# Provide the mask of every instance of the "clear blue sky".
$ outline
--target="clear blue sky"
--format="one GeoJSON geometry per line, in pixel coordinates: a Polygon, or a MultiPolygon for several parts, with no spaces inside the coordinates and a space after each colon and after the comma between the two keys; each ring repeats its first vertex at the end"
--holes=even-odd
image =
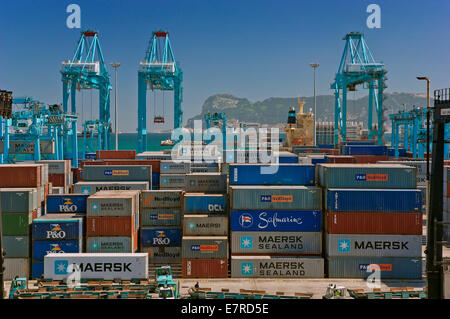
{"type": "MultiPolygon", "coordinates": [[[[432,79],[432,89],[450,87],[448,76],[450,68],[448,34],[450,27],[448,16],[450,0],[369,0],[270,0],[197,0],[156,1],[110,0],[68,1],[58,0],[24,1],[0,0],[0,88],[12,90],[18,96],[30,96],[47,103],[62,103],[62,91],[60,69],[61,61],[72,58],[81,30],[66,28],[67,4],[74,3],[81,5],[81,29],[93,28],[99,31],[104,56],[107,62],[121,61],[122,65],[119,70],[119,127],[129,132],[135,131],[137,123],[137,64],[144,58],[147,44],[153,30],[163,28],[169,30],[176,59],[180,62],[184,73],[184,121],[199,113],[204,100],[213,93],[229,93],[255,101],[271,97],[312,96],[313,92],[312,69],[307,65],[315,60],[321,64],[318,70],[318,94],[332,94],[329,86],[334,78],[344,46],[343,36],[350,31],[363,31],[376,60],[384,62],[389,70],[387,92],[424,92],[424,83],[415,79],[416,75],[426,74],[432,79]],[[381,29],[368,29],[366,25],[366,8],[371,2],[381,6],[381,29]]],[[[166,121],[172,124],[172,93],[165,93],[166,121]]],[[[84,118],[90,118],[90,93],[84,93],[84,103],[80,93],[78,106],[84,104],[84,118]]],[[[149,130],[155,127],[152,122],[153,106],[149,106],[149,130]]],[[[358,91],[354,97],[365,95],[366,91],[358,91]]],[[[98,103],[95,97],[94,104],[96,114],[98,103]]]]}

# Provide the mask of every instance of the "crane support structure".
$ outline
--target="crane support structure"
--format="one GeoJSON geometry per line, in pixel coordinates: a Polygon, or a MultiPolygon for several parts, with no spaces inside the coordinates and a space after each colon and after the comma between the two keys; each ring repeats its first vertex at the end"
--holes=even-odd
{"type": "MultiPolygon", "coordinates": [[[[146,54],[145,60],[140,63],[138,73],[138,151],[143,152],[147,150],[147,93],[147,89],[166,91],[174,91],[174,129],[181,127],[183,118],[182,117],[183,113],[181,108],[182,96],[182,78],[183,74],[179,62],[176,62],[174,56],[167,31],[159,30],[153,32],[146,54]]],[[[158,122],[163,122],[159,116],[158,122]]]]}
{"type": "Polygon", "coordinates": [[[331,89],[335,90],[335,128],[334,141],[335,145],[339,144],[339,138],[343,142],[347,142],[347,129],[346,125],[347,119],[347,91],[356,91],[356,86],[362,84],[364,88],[369,88],[368,121],[368,135],[370,140],[374,135],[377,137],[378,145],[382,145],[383,129],[383,91],[385,84],[387,70],[385,68],[383,63],[376,63],[371,52],[366,43],[363,34],[353,32],[348,34],[343,38],[346,42],[343,54],[340,63],[338,71],[335,77],[335,82],[331,84],[331,89]],[[372,124],[372,116],[374,105],[376,109],[377,119],[377,129],[375,133],[372,124]]]}
{"type": "MultiPolygon", "coordinates": [[[[110,92],[112,88],[110,81],[110,75],[107,69],[103,56],[98,36],[98,32],[90,30],[82,32],[72,59],[62,63],[63,100],[63,110],[66,114],[68,109],[69,96],[71,101],[71,114],[77,114],[76,95],[76,90],[85,89],[95,89],[99,90],[99,136],[98,150],[106,150],[110,148],[109,137],[109,133],[111,129],[110,108],[110,92]]],[[[72,162],[73,167],[78,167],[78,160],[77,123],[72,123],[72,129],[70,134],[72,137],[72,162]]],[[[65,147],[64,154],[66,158],[68,142],[63,143],[65,147]]]]}

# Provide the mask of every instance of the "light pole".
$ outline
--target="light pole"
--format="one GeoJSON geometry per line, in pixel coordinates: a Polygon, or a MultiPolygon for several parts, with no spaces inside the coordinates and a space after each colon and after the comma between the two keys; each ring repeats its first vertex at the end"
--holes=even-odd
{"type": "Polygon", "coordinates": [[[316,146],[317,145],[316,140],[316,117],[317,113],[316,92],[316,68],[318,68],[320,64],[318,63],[310,63],[310,66],[313,68],[314,72],[314,127],[313,131],[314,137],[314,146],[316,146]]]}
{"type": "Polygon", "coordinates": [[[427,166],[426,168],[426,172],[427,194],[427,216],[428,218],[429,197],[429,176],[430,178],[429,171],[429,157],[430,149],[429,145],[430,139],[430,81],[428,77],[422,77],[424,76],[420,77],[417,77],[418,80],[423,80],[427,81],[427,108],[426,112],[427,116],[427,125],[426,144],[427,142],[426,149],[427,154],[426,157],[427,166]]]}
{"type": "Polygon", "coordinates": [[[114,68],[115,72],[115,149],[117,152],[118,148],[118,121],[117,102],[117,70],[121,65],[121,63],[111,63],[110,65],[114,68]]]}

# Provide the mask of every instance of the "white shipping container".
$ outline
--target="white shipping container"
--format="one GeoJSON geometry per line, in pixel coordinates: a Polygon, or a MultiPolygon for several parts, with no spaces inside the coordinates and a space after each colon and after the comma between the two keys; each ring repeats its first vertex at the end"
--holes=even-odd
{"type": "MultiPolygon", "coordinates": [[[[107,280],[122,279],[120,280],[143,279],[148,279],[148,253],[121,253],[101,254],[86,253],[82,254],[50,254],[45,256],[44,261],[44,279],[67,280],[71,271],[78,270],[81,279],[95,278],[107,280]]],[[[75,278],[74,274],[71,278],[75,278]]]]}

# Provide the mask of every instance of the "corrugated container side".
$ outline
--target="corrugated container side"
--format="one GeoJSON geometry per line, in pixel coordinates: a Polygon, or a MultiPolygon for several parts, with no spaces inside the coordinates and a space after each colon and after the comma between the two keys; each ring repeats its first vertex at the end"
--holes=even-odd
{"type": "Polygon", "coordinates": [[[228,259],[228,238],[223,236],[207,237],[202,237],[198,236],[194,237],[188,236],[183,236],[182,249],[182,259],[228,259]]]}
{"type": "Polygon", "coordinates": [[[30,257],[29,246],[29,236],[3,236],[3,248],[6,255],[4,256],[7,258],[26,258],[30,257]]]}
{"type": "Polygon", "coordinates": [[[134,215],[131,217],[86,217],[86,237],[109,236],[134,236],[138,229],[137,219],[134,215]]]}
{"type": "Polygon", "coordinates": [[[86,264],[96,264],[101,265],[114,264],[118,266],[114,268],[110,267],[93,267],[93,271],[89,268],[81,268],[80,279],[89,278],[102,278],[105,280],[113,280],[119,278],[122,280],[141,279],[148,280],[148,258],[147,254],[136,253],[130,254],[121,253],[105,254],[91,254],[51,254],[46,256],[44,260],[44,276],[46,279],[61,280],[67,279],[67,271],[61,271],[61,269],[67,269],[68,265],[77,264],[75,265],[86,264]]]}
{"type": "Polygon", "coordinates": [[[133,160],[124,160],[104,159],[106,160],[89,161],[85,161],[81,163],[81,167],[88,166],[109,165],[114,165],[139,166],[143,165],[152,167],[152,173],[159,173],[160,171],[160,161],[158,160],[143,160],[139,159],[133,160]]]}
{"type": "Polygon", "coordinates": [[[182,214],[180,209],[172,208],[163,208],[159,209],[153,208],[155,209],[144,209],[141,213],[140,219],[141,223],[141,226],[181,226],[181,214],[182,214]]]}
{"type": "Polygon", "coordinates": [[[230,186],[230,197],[231,209],[283,209],[314,210],[322,210],[322,190],[318,187],[296,186],[275,186],[271,187],[263,186],[230,186]]]}
{"type": "Polygon", "coordinates": [[[379,235],[339,234],[328,234],[326,237],[326,252],[327,256],[355,256],[378,257],[420,257],[422,254],[422,235],[379,235]]]}
{"type": "Polygon", "coordinates": [[[33,220],[32,227],[32,236],[33,240],[65,240],[78,239],[82,237],[83,229],[82,219],[80,218],[61,219],[59,218],[52,219],[44,218],[33,220]]]}
{"type": "Polygon", "coordinates": [[[422,258],[396,257],[327,257],[328,267],[328,272],[329,278],[365,278],[374,273],[373,271],[376,267],[368,267],[371,265],[376,265],[379,267],[381,280],[388,279],[422,279],[422,258]]]}
{"type": "Polygon", "coordinates": [[[49,195],[46,197],[47,201],[46,208],[46,213],[76,213],[80,212],[85,213],[87,210],[86,202],[87,202],[88,195],[84,194],[63,194],[59,195],[49,195]]]}
{"type": "Polygon", "coordinates": [[[54,174],[64,174],[62,175],[68,174],[68,169],[67,165],[66,160],[42,160],[35,163],[42,164],[47,164],[48,166],[48,173],[49,175],[54,174]]]}
{"type": "Polygon", "coordinates": [[[182,259],[182,274],[183,278],[228,278],[228,264],[227,259],[182,259]]]}
{"type": "Polygon", "coordinates": [[[316,257],[281,257],[259,256],[231,256],[231,277],[234,278],[324,278],[324,259],[316,257]]]}
{"type": "Polygon", "coordinates": [[[136,155],[136,151],[134,150],[97,150],[96,153],[96,158],[99,159],[135,159],[136,155]]]}
{"type": "Polygon", "coordinates": [[[186,180],[186,175],[184,174],[160,174],[160,189],[183,189],[185,188],[186,180]]]}
{"type": "Polygon", "coordinates": [[[186,174],[190,172],[190,162],[177,162],[169,160],[162,160],[160,164],[160,173],[163,174],[186,174]]]}
{"type": "Polygon", "coordinates": [[[137,249],[136,243],[135,236],[131,237],[117,236],[108,236],[104,237],[87,237],[87,245],[86,249],[87,253],[134,253],[137,249]]]}
{"type": "Polygon", "coordinates": [[[113,216],[119,217],[120,216],[130,216],[138,213],[139,201],[139,195],[138,191],[133,191],[136,193],[117,193],[119,192],[105,194],[101,193],[97,193],[94,195],[88,197],[87,202],[87,216],[92,217],[108,216],[112,217],[113,216]]]}
{"type": "Polygon", "coordinates": [[[219,173],[192,173],[186,175],[186,184],[185,186],[186,192],[191,192],[214,193],[225,193],[227,188],[227,175],[219,173]]]}
{"type": "Polygon", "coordinates": [[[232,210],[230,213],[230,222],[232,231],[309,231],[314,232],[321,231],[322,222],[321,221],[321,211],[291,210],[232,210]]]}
{"type": "Polygon", "coordinates": [[[5,269],[3,275],[4,280],[12,280],[16,277],[25,278],[29,278],[30,270],[30,259],[28,258],[5,258],[4,261],[4,267],[5,269]]]}
{"type": "Polygon", "coordinates": [[[163,227],[141,227],[141,244],[143,247],[160,246],[181,246],[182,230],[181,228],[163,227]]]}
{"type": "Polygon", "coordinates": [[[314,185],[315,181],[315,170],[314,165],[292,164],[281,164],[270,166],[262,164],[229,164],[230,178],[230,184],[233,185],[314,185]]]}
{"type": "Polygon", "coordinates": [[[32,246],[33,254],[33,260],[43,260],[47,254],[74,253],[82,253],[82,239],[77,240],[33,240],[32,246]]]}
{"type": "Polygon", "coordinates": [[[322,253],[322,236],[321,232],[231,232],[231,254],[284,254],[307,255],[317,255],[322,253]]]}
{"type": "Polygon", "coordinates": [[[141,192],[140,201],[140,205],[141,209],[156,208],[181,208],[182,204],[182,190],[165,190],[155,191],[151,191],[145,191],[141,192]]]}
{"type": "Polygon", "coordinates": [[[44,272],[44,262],[42,261],[32,261],[32,271],[31,278],[34,279],[40,278],[43,276],[44,272]]]}
{"type": "Polygon", "coordinates": [[[420,190],[414,189],[329,189],[324,191],[325,195],[326,210],[330,212],[353,212],[357,211],[372,212],[422,212],[422,194],[420,190]]]}
{"type": "Polygon", "coordinates": [[[74,193],[81,194],[94,194],[97,192],[104,190],[113,190],[117,191],[130,190],[149,190],[149,182],[79,182],[74,185],[74,193]]]}
{"type": "Polygon", "coordinates": [[[362,213],[358,212],[327,212],[325,230],[331,234],[381,234],[388,235],[392,234],[411,235],[422,235],[423,220],[423,213],[399,213],[377,212],[366,212],[362,213]]]}
{"type": "Polygon", "coordinates": [[[193,193],[185,193],[183,197],[183,211],[188,214],[197,213],[222,213],[226,212],[226,208],[227,200],[226,195],[222,194],[215,194],[193,193]]]}
{"type": "Polygon", "coordinates": [[[0,165],[0,178],[2,187],[37,187],[42,185],[41,176],[41,165],[27,165],[13,164],[15,165],[8,164],[0,165]]]}
{"type": "Polygon", "coordinates": [[[383,165],[379,164],[373,165],[343,164],[321,164],[319,171],[320,185],[329,188],[379,188],[402,189],[412,189],[416,188],[416,177],[417,169],[415,168],[403,165],[383,165]]]}
{"type": "Polygon", "coordinates": [[[181,247],[174,247],[160,246],[158,247],[141,247],[140,251],[143,252],[148,253],[149,264],[174,263],[181,263],[181,247]]]}
{"type": "Polygon", "coordinates": [[[183,236],[224,236],[228,235],[228,216],[200,215],[184,215],[183,220],[183,236]]]}
{"type": "Polygon", "coordinates": [[[329,163],[347,164],[351,164],[356,163],[356,161],[355,157],[347,155],[326,155],[327,161],[329,163]]]}
{"type": "Polygon", "coordinates": [[[18,189],[4,188],[0,188],[1,204],[1,213],[24,213],[32,211],[38,207],[37,198],[37,189],[18,189]]]}
{"type": "Polygon", "coordinates": [[[84,167],[83,172],[83,177],[85,181],[147,181],[151,183],[152,167],[143,165],[139,166],[135,165],[115,165],[89,166],[89,165],[84,167]]]}
{"type": "Polygon", "coordinates": [[[30,225],[33,219],[33,211],[28,213],[1,213],[2,221],[2,226],[3,236],[29,236],[30,232],[30,225]]]}

